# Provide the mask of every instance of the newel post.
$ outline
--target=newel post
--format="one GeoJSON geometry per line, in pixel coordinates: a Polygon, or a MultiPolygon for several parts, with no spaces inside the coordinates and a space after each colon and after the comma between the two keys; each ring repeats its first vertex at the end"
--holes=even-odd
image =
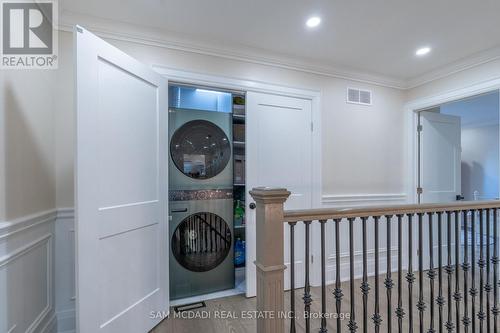
{"type": "Polygon", "coordinates": [[[264,188],[258,187],[253,189],[250,193],[256,203],[256,274],[257,310],[261,315],[257,316],[257,333],[284,333],[284,322],[286,318],[284,306],[284,271],[286,267],[284,264],[284,212],[283,205],[291,193],[285,189],[273,188],[264,188]]]}

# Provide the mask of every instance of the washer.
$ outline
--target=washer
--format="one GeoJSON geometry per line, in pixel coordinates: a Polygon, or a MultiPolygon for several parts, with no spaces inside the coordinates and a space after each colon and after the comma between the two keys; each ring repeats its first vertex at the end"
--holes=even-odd
{"type": "Polygon", "coordinates": [[[171,86],[169,98],[172,102],[169,109],[169,170],[170,214],[171,218],[169,226],[170,248],[170,299],[179,299],[234,288],[233,217],[233,170],[231,141],[232,137],[232,94],[188,87],[171,86]]]}
{"type": "Polygon", "coordinates": [[[170,233],[170,299],[177,299],[200,295],[234,288],[234,255],[233,246],[234,242],[233,229],[233,209],[232,190],[181,190],[170,192],[170,213],[171,217],[169,235],[170,233]]]}
{"type": "Polygon", "coordinates": [[[169,113],[169,138],[170,146],[169,171],[170,189],[198,189],[227,189],[232,188],[233,180],[233,170],[231,141],[232,135],[232,121],[231,114],[224,112],[175,109],[170,108],[169,113]]]}

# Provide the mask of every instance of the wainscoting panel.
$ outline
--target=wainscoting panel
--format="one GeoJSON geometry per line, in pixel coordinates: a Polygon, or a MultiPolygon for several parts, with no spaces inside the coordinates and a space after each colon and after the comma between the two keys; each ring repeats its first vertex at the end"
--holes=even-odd
{"type": "Polygon", "coordinates": [[[342,195],[326,194],[322,196],[322,204],[329,207],[333,206],[346,207],[360,206],[379,205],[388,205],[402,203],[407,203],[407,195],[404,193],[376,193],[374,194],[358,194],[342,195]]]}
{"type": "Polygon", "coordinates": [[[57,288],[56,293],[56,309],[58,333],[67,333],[74,332],[76,325],[75,302],[75,234],[74,209],[70,208],[58,209],[55,230],[56,267],[55,278],[57,288]]]}
{"type": "Polygon", "coordinates": [[[54,333],[56,328],[54,309],[54,223],[56,215],[55,210],[25,217],[13,221],[0,223],[0,295],[0,332],[33,332],[54,333]]]}

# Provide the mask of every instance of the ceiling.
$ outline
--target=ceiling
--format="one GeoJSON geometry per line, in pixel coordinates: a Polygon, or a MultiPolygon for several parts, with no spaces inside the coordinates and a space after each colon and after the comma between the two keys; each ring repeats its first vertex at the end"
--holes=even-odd
{"type": "Polygon", "coordinates": [[[444,114],[459,116],[461,119],[461,123],[463,127],[471,127],[489,124],[498,124],[500,120],[499,118],[500,96],[498,91],[481,95],[470,98],[449,103],[440,106],[440,112],[444,114]]]}
{"type": "Polygon", "coordinates": [[[279,57],[287,57],[322,66],[348,69],[408,81],[471,57],[479,57],[482,51],[495,50],[500,46],[500,19],[500,0],[473,1],[469,0],[380,0],[358,1],[322,0],[313,1],[295,0],[154,0],[133,1],[129,0],[65,0],[60,2],[63,12],[128,23],[144,28],[151,28],[192,41],[209,44],[214,48],[249,49],[279,57]],[[306,29],[305,22],[312,14],[322,17],[322,24],[314,29],[306,29]],[[423,46],[432,46],[432,54],[419,58],[415,56],[416,49],[423,46]]]}

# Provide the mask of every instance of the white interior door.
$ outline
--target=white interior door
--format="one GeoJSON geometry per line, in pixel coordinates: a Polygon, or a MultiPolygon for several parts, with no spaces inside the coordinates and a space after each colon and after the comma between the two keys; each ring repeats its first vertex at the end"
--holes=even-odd
{"type": "MultiPolygon", "coordinates": [[[[443,203],[455,201],[457,195],[461,194],[461,122],[459,117],[441,114],[436,112],[421,112],[419,116],[421,128],[420,134],[420,152],[419,165],[421,193],[420,198],[420,203],[443,203]]],[[[415,254],[422,257],[423,270],[430,268],[430,257],[429,241],[430,233],[429,218],[426,214],[422,219],[422,227],[423,249],[419,251],[414,247],[415,254]]],[[[436,267],[438,256],[438,236],[437,217],[435,216],[432,224],[433,236],[433,251],[434,267],[436,267]]],[[[418,244],[418,219],[414,223],[414,244],[418,244]]],[[[444,244],[447,244],[447,237],[452,237],[451,244],[455,243],[454,235],[445,235],[444,244]]],[[[446,220],[446,216],[443,216],[443,224],[446,220]]],[[[442,260],[446,260],[444,255],[442,260]]]]}
{"type": "Polygon", "coordinates": [[[81,333],[112,332],[147,332],[158,323],[159,319],[150,319],[150,311],[169,311],[167,202],[167,134],[168,90],[167,81],[157,73],[80,27],[76,27],[76,106],[77,126],[76,181],[77,301],[77,331],[81,333]]]}
{"type": "MultiPolygon", "coordinates": [[[[285,209],[305,209],[312,208],[312,107],[311,101],[303,99],[249,92],[247,96],[247,157],[246,161],[248,190],[261,186],[287,188],[292,194],[285,204],[285,209]]],[[[255,246],[256,242],[255,225],[255,210],[248,209],[249,203],[253,202],[251,196],[247,193],[246,201],[247,205],[247,219],[246,236],[247,240],[246,277],[247,296],[252,297],[256,295],[256,287],[255,246]]],[[[303,225],[299,224],[296,228],[295,236],[296,286],[303,286],[304,280],[303,268],[305,263],[304,252],[304,234],[303,225]]],[[[289,228],[284,226],[285,234],[285,265],[289,265],[289,228]]],[[[285,288],[289,288],[289,276],[286,274],[285,288]]]]}
{"type": "Polygon", "coordinates": [[[422,189],[420,196],[420,203],[438,203],[455,201],[457,195],[461,195],[461,122],[459,117],[424,111],[419,114],[421,127],[420,136],[420,156],[419,160],[420,186],[422,189]]]}

